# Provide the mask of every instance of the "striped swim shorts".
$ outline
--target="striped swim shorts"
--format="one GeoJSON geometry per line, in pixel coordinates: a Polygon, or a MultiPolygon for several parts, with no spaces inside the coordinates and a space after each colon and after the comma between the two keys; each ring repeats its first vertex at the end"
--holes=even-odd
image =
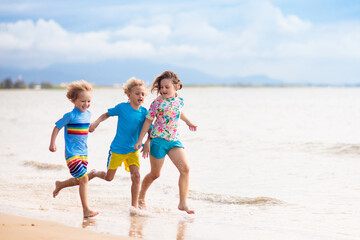
{"type": "Polygon", "coordinates": [[[72,176],[79,180],[87,175],[87,164],[88,164],[87,160],[87,156],[72,156],[66,158],[66,162],[72,176]]]}

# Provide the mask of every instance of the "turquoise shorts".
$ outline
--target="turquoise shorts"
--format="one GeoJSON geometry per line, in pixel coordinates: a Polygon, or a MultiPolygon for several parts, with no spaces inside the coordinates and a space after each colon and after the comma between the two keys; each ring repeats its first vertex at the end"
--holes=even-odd
{"type": "Polygon", "coordinates": [[[160,159],[164,158],[171,149],[175,147],[184,148],[184,147],[180,141],[179,140],[175,141],[169,141],[162,138],[153,138],[152,140],[151,138],[150,151],[150,155],[158,159],[160,159]]]}

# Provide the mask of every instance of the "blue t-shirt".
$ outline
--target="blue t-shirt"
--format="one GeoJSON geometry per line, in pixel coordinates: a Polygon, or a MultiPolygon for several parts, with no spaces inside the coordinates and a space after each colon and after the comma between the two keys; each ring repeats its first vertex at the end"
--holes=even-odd
{"type": "Polygon", "coordinates": [[[141,106],[139,110],[135,110],[135,109],[131,107],[130,103],[121,103],[113,108],[108,109],[108,114],[111,116],[118,116],[117,130],[116,135],[110,147],[110,151],[119,154],[126,154],[137,151],[134,148],[135,143],[137,142],[145,119],[146,119],[147,109],[141,106]]]}
{"type": "Polygon", "coordinates": [[[60,129],[65,126],[64,134],[65,140],[65,157],[67,158],[72,156],[81,155],[88,155],[87,141],[90,122],[91,114],[88,110],[83,112],[76,108],[74,108],[72,112],[67,113],[59,120],[54,124],[60,129]]]}

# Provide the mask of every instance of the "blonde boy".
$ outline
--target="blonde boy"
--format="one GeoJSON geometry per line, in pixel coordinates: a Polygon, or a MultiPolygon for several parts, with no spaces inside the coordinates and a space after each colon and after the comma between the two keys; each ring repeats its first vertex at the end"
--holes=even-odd
{"type": "MultiPolygon", "coordinates": [[[[138,209],[138,197],[140,185],[140,175],[139,170],[140,166],[138,150],[134,150],[134,146],[137,141],[143,124],[146,118],[147,109],[140,105],[142,105],[147,94],[145,83],[141,80],[131,77],[123,87],[124,91],[128,98],[128,102],[121,103],[110,109],[99,117],[90,127],[90,132],[94,131],[101,122],[107,119],[111,116],[118,116],[118,121],[116,135],[111,144],[107,164],[107,172],[102,172],[101,177],[99,172],[99,177],[108,181],[112,181],[118,168],[124,163],[125,169],[126,171],[130,172],[132,181],[131,192],[131,206],[138,209]]],[[[150,138],[144,143],[143,153],[143,157],[147,157],[149,155],[150,147],[150,138]]]]}
{"type": "MultiPolygon", "coordinates": [[[[92,85],[83,80],[82,81],[72,82],[68,87],[67,97],[74,105],[74,109],[70,112],[66,113],[63,117],[56,122],[51,137],[49,149],[52,153],[57,150],[55,142],[59,132],[64,126],[65,148],[65,154],[66,162],[71,174],[73,177],[62,182],[56,180],[56,187],[53,193],[54,198],[62,187],[79,185],[79,192],[82,205],[84,218],[91,218],[99,214],[89,209],[87,198],[87,186],[89,178],[87,171],[87,158],[88,152],[87,143],[87,139],[90,123],[91,113],[87,110],[90,106],[91,101],[92,85]]],[[[90,173],[93,174],[97,171],[90,173]]]]}

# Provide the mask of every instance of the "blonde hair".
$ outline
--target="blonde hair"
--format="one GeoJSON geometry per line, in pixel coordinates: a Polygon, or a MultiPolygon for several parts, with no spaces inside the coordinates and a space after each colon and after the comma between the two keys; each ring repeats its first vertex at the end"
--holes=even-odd
{"type": "Polygon", "coordinates": [[[83,92],[81,91],[86,91],[91,92],[93,88],[92,85],[84,80],[79,80],[81,81],[76,81],[71,83],[67,86],[67,90],[68,90],[66,95],[69,100],[74,101],[78,98],[79,93],[83,92]]]}
{"type": "Polygon", "coordinates": [[[132,89],[133,88],[137,86],[144,86],[144,87],[146,91],[146,85],[144,81],[136,78],[134,77],[133,77],[129,79],[123,86],[124,93],[127,95],[130,94],[130,93],[132,89]]]}
{"type": "Polygon", "coordinates": [[[170,79],[175,87],[176,90],[178,90],[182,89],[182,83],[178,76],[175,72],[169,71],[164,71],[163,73],[156,77],[151,87],[151,92],[152,94],[155,90],[157,94],[159,94],[160,88],[160,84],[163,79],[170,79]]]}

